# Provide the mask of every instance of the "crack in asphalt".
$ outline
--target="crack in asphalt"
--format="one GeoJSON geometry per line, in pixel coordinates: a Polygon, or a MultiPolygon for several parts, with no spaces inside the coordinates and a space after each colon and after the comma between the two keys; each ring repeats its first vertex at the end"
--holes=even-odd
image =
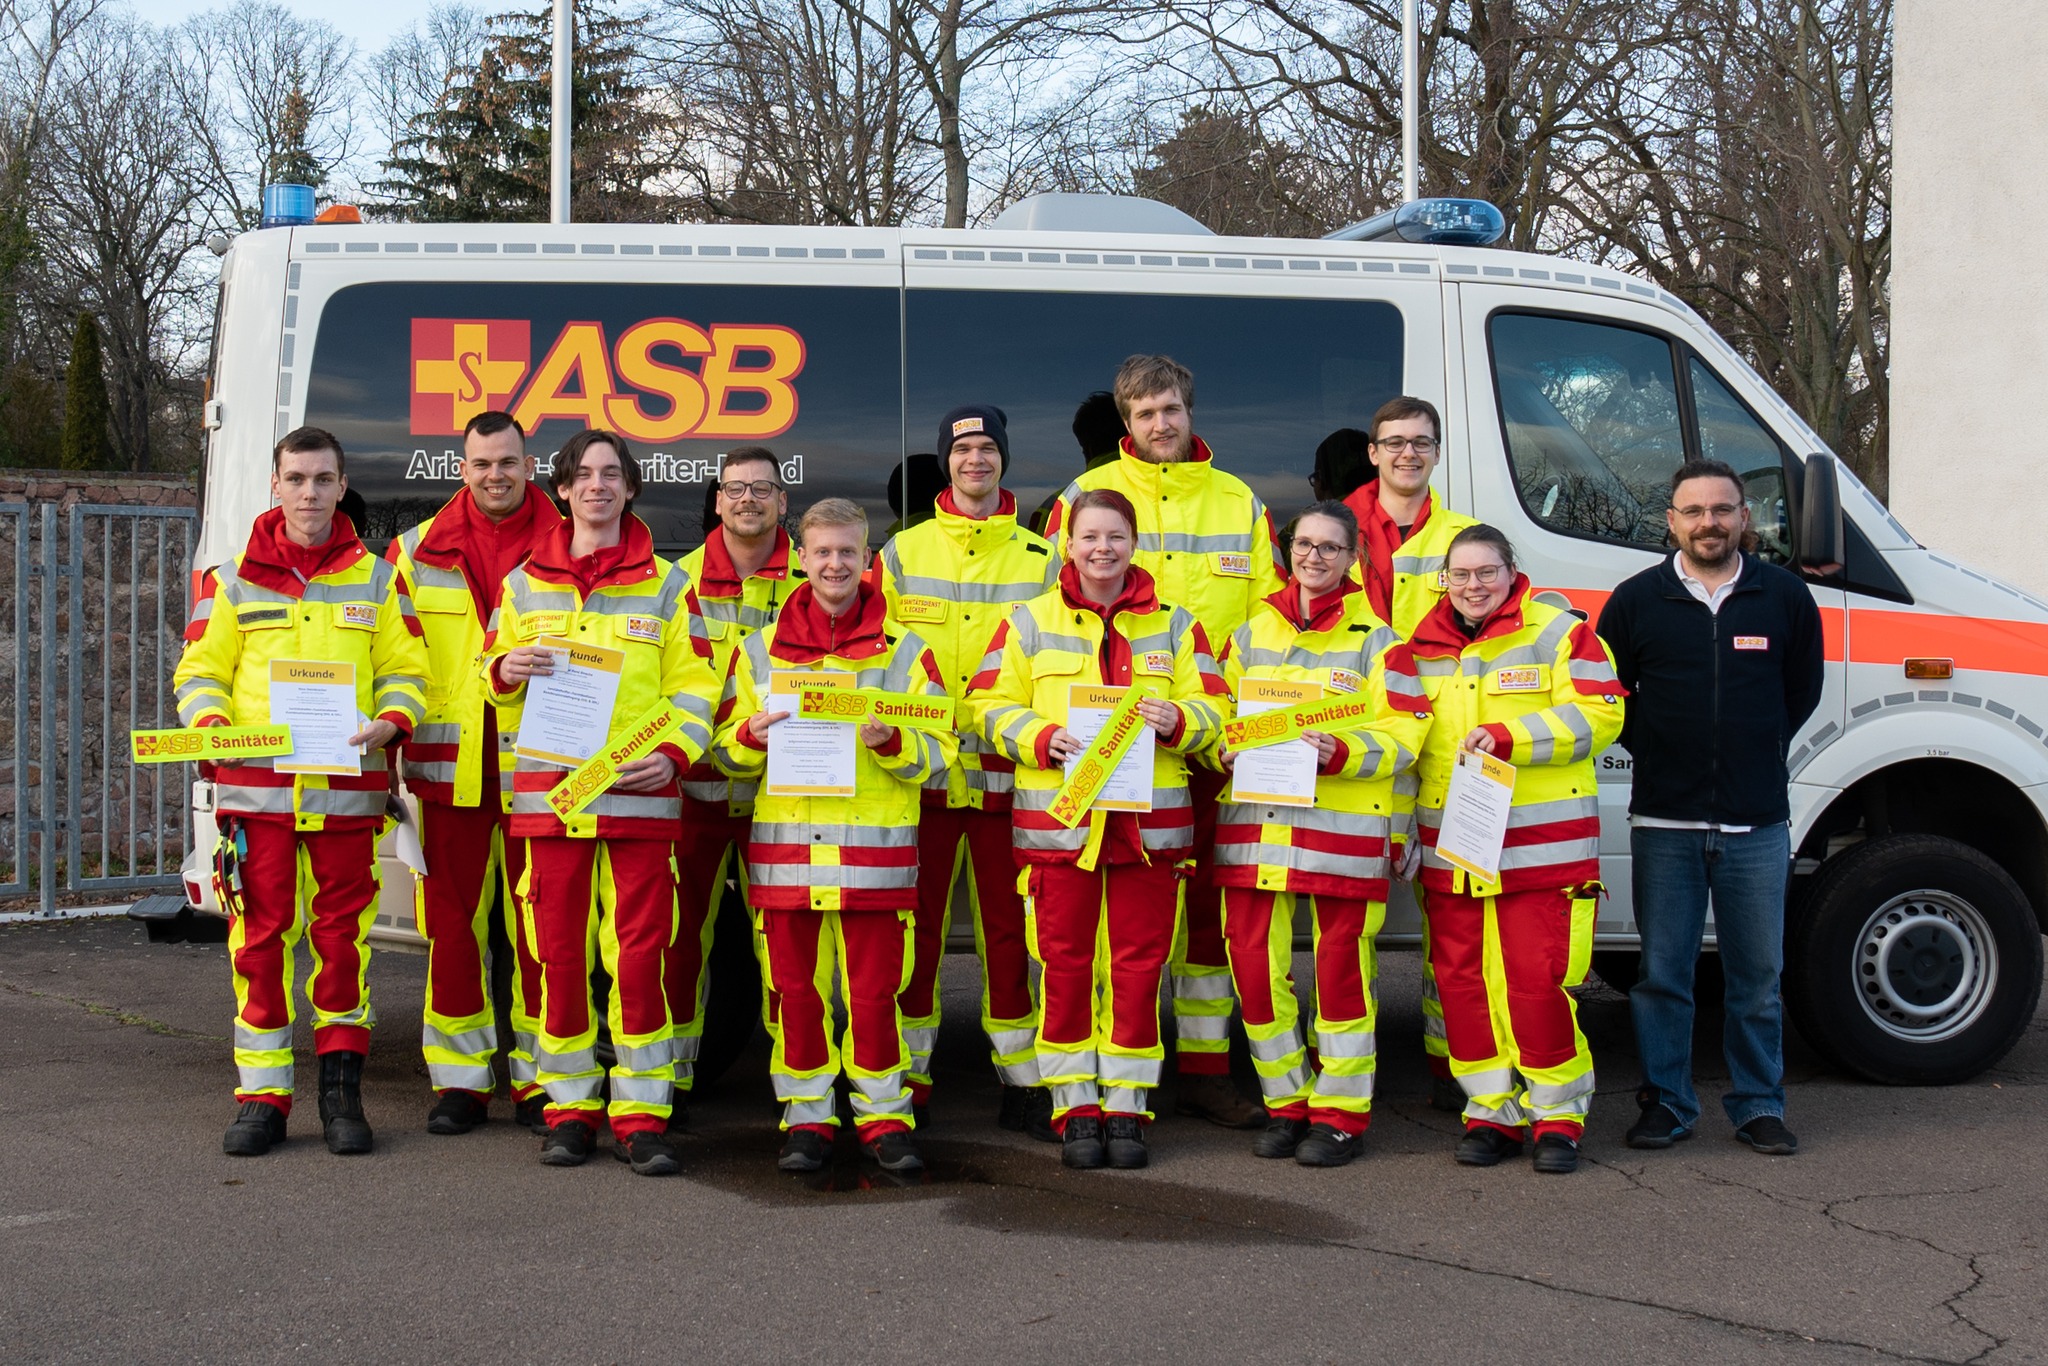
{"type": "Polygon", "coordinates": [[[126,1010],[120,1007],[22,987],[9,983],[0,983],[0,989],[10,994],[67,1004],[94,1015],[109,1019],[122,1026],[140,1028],[150,1033],[165,1037],[214,1042],[229,1042],[227,1037],[186,1030],[142,1014],[126,1010]]]}

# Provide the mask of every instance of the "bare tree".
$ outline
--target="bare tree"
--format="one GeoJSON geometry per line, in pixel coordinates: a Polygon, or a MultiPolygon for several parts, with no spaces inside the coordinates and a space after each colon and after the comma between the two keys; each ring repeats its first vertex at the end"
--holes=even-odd
{"type": "Polygon", "coordinates": [[[78,33],[56,76],[61,95],[49,109],[45,164],[34,209],[34,228],[45,246],[42,288],[53,309],[89,307],[102,319],[115,434],[124,463],[135,469],[151,469],[159,405],[203,341],[204,325],[194,301],[205,287],[190,265],[202,233],[200,211],[211,165],[190,124],[191,108],[182,97],[185,53],[171,37],[117,11],[98,16],[78,33]]]}
{"type": "Polygon", "coordinates": [[[475,71],[492,39],[488,17],[481,7],[459,3],[444,3],[431,6],[424,19],[398,34],[366,63],[365,85],[374,125],[386,147],[395,147],[415,132],[416,121],[440,106],[450,92],[452,82],[475,71]]]}

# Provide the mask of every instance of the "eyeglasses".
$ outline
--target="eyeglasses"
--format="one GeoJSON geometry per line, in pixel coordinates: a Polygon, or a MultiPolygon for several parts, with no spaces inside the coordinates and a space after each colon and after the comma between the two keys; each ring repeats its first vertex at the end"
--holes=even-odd
{"type": "Polygon", "coordinates": [[[1681,519],[1694,522],[1709,518],[1716,521],[1730,520],[1743,510],[1742,504],[1715,504],[1704,506],[1691,506],[1674,510],[1681,519]]]}
{"type": "Polygon", "coordinates": [[[1350,554],[1353,548],[1348,545],[1314,542],[1296,537],[1291,543],[1292,553],[1297,557],[1329,560],[1350,554]]]}
{"type": "Polygon", "coordinates": [[[1435,438],[1394,436],[1373,441],[1374,446],[1397,455],[1412,448],[1418,455],[1427,456],[1436,452],[1440,444],[1435,438]]]}
{"type": "Polygon", "coordinates": [[[734,481],[721,482],[718,487],[721,494],[728,499],[735,501],[750,494],[753,498],[764,501],[773,495],[781,486],[775,481],[769,480],[750,481],[734,481]]]}
{"type": "Polygon", "coordinates": [[[1483,586],[1491,586],[1507,573],[1506,565],[1494,564],[1474,569],[1448,569],[1445,574],[1446,582],[1452,586],[1461,587],[1475,582],[1483,586]]]}

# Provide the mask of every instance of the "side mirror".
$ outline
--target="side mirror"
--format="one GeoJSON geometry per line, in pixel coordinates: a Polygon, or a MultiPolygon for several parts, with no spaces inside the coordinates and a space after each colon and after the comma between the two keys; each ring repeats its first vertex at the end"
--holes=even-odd
{"type": "Polygon", "coordinates": [[[1843,516],[1835,458],[1824,452],[1817,452],[1805,458],[1802,493],[1795,532],[1795,562],[1799,569],[1818,574],[1827,574],[1839,570],[1842,564],[1844,543],[1843,516]]]}

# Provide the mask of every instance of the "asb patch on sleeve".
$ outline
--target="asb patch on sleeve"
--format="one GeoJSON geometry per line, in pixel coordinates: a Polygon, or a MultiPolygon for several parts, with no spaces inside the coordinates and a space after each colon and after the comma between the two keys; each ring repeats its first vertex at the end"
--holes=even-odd
{"type": "Polygon", "coordinates": [[[1347,669],[1337,668],[1331,670],[1329,684],[1332,690],[1339,693],[1356,693],[1362,685],[1362,680],[1359,674],[1347,669]]]}
{"type": "Polygon", "coordinates": [[[1141,669],[1146,673],[1170,676],[1173,672],[1173,658],[1171,654],[1162,651],[1146,652],[1142,659],[1141,669]]]}

